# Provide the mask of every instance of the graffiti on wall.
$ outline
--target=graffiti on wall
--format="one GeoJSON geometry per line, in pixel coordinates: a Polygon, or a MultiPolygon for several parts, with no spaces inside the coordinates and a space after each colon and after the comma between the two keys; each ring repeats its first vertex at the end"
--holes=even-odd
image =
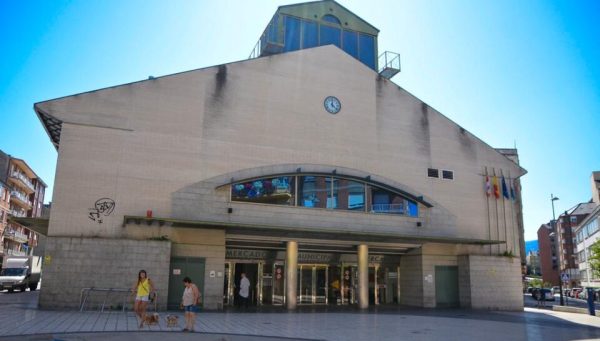
{"type": "Polygon", "coordinates": [[[94,207],[89,209],[89,213],[88,218],[100,224],[103,222],[103,217],[108,216],[112,213],[115,207],[115,201],[109,198],[101,198],[96,201],[94,207]]]}

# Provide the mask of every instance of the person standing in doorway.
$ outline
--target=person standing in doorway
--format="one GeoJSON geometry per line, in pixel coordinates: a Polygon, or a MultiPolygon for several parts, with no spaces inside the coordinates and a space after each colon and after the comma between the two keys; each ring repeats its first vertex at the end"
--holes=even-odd
{"type": "Polygon", "coordinates": [[[250,282],[246,276],[246,274],[242,272],[241,275],[239,294],[240,298],[240,305],[246,308],[248,307],[249,293],[250,286],[250,282]]]}
{"type": "Polygon", "coordinates": [[[196,285],[192,283],[191,279],[189,277],[185,277],[183,281],[185,288],[183,293],[181,306],[182,306],[185,312],[185,322],[186,324],[183,330],[185,332],[194,332],[195,318],[195,314],[199,311],[197,306],[201,303],[200,299],[201,297],[200,293],[196,285]]]}
{"type": "Polygon", "coordinates": [[[139,327],[142,328],[146,314],[147,307],[149,300],[150,293],[155,291],[152,281],[148,278],[145,270],[140,270],[138,274],[138,278],[132,289],[132,292],[135,296],[134,306],[134,310],[137,316],[140,320],[140,324],[139,327]]]}

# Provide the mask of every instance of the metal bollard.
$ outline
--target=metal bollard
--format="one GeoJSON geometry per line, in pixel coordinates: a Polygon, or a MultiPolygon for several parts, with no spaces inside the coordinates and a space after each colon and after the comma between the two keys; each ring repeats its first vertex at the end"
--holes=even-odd
{"type": "Polygon", "coordinates": [[[595,293],[593,288],[588,287],[587,290],[587,299],[589,314],[593,316],[595,316],[595,305],[594,301],[595,293]]]}

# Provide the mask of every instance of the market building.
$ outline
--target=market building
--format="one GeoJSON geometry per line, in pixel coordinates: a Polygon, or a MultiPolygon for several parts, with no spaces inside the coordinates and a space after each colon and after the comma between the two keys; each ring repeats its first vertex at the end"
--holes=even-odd
{"type": "Polygon", "coordinates": [[[156,283],[162,309],[179,305],[183,276],[191,276],[202,291],[206,310],[236,305],[239,278],[243,271],[251,281],[250,299],[253,305],[280,305],[294,310],[298,305],[357,305],[400,304],[425,307],[457,306],[490,309],[521,310],[522,225],[519,178],[527,172],[518,164],[388,79],[400,70],[398,54],[378,52],[377,29],[334,1],[321,1],[279,7],[249,59],[150,79],[36,103],[36,111],[59,155],[50,217],[40,306],[45,307],[78,307],[82,287],[128,288],[143,268],[156,283]]]}

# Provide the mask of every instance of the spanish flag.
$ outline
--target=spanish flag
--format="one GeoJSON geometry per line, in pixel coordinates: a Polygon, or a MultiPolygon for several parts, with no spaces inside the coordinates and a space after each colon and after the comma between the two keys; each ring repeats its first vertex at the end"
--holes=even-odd
{"type": "Polygon", "coordinates": [[[500,195],[499,185],[498,184],[498,180],[496,176],[493,176],[492,180],[493,186],[494,195],[496,199],[499,199],[500,195]]]}

